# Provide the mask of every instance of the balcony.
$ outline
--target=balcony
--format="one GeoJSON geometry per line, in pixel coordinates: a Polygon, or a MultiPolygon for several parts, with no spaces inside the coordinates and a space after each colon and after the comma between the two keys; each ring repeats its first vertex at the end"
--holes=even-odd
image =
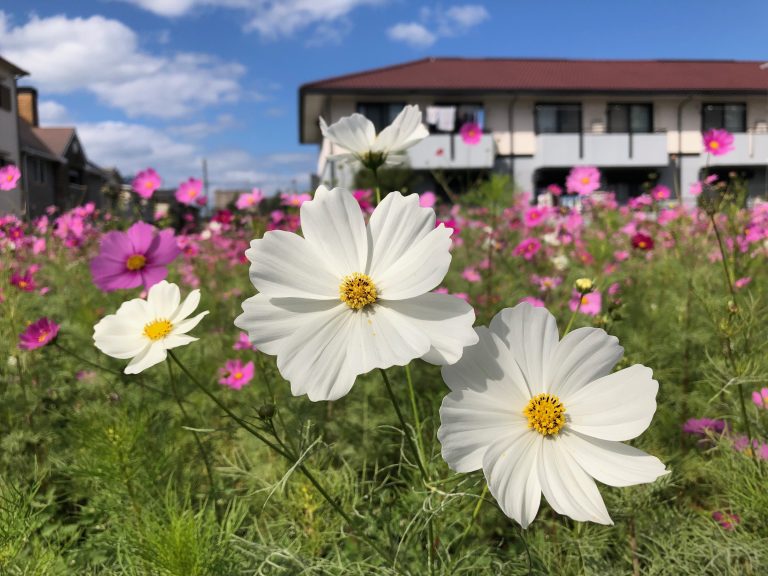
{"type": "Polygon", "coordinates": [[[451,169],[489,169],[494,166],[495,154],[495,142],[490,134],[483,134],[480,141],[476,144],[466,144],[459,134],[432,134],[407,150],[408,157],[411,168],[416,170],[451,169]]]}
{"type": "Polygon", "coordinates": [[[746,133],[734,133],[734,150],[721,156],[711,156],[708,163],[713,166],[730,166],[764,164],[768,163],[768,133],[761,133],[750,132],[746,133]]]}
{"type": "Polygon", "coordinates": [[[597,165],[603,167],[628,167],[665,166],[669,162],[666,133],[633,134],[621,133],[586,133],[582,134],[541,134],[537,135],[536,152],[533,159],[538,166],[567,167],[575,165],[597,165]]]}

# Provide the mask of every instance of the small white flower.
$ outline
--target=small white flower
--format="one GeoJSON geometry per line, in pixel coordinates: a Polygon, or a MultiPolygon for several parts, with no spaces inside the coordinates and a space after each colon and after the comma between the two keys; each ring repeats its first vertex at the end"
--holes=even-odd
{"type": "Polygon", "coordinates": [[[186,334],[195,327],[208,312],[203,312],[192,318],[188,318],[196,309],[200,300],[200,290],[194,290],[180,303],[180,291],[178,286],[164,280],[150,287],[146,300],[139,298],[124,302],[115,314],[105,316],[94,328],[94,341],[97,348],[107,355],[121,359],[132,358],[125,370],[125,374],[136,374],[166,359],[167,350],[191,343],[198,339],[186,334]]]}
{"type": "Polygon", "coordinates": [[[373,123],[362,114],[356,113],[343,118],[329,126],[321,116],[320,125],[323,136],[340,147],[349,150],[347,154],[333,155],[337,159],[359,161],[365,166],[373,169],[385,164],[398,164],[404,161],[404,151],[430,134],[422,122],[422,115],[417,105],[408,105],[402,110],[390,125],[377,134],[373,123]]]}
{"type": "Polygon", "coordinates": [[[542,238],[546,244],[553,246],[557,246],[561,245],[558,234],[557,232],[549,232],[551,233],[544,234],[542,238]]]}
{"type": "Polygon", "coordinates": [[[624,353],[616,338],[597,328],[579,328],[559,340],[555,318],[545,309],[521,304],[496,315],[488,328],[476,328],[480,342],[466,349],[458,363],[442,368],[442,376],[452,392],[444,398],[440,411],[441,425],[438,434],[444,459],[454,471],[469,472],[482,468],[490,491],[505,513],[526,528],[537,515],[542,492],[553,510],[577,520],[613,524],[594,480],[616,487],[652,482],[667,472],[662,461],[622,442],[639,436],[649,425],[655,413],[658,384],[647,367],[638,364],[611,374],[610,371],[624,353]]]}
{"type": "Polygon", "coordinates": [[[407,363],[417,357],[434,364],[449,364],[458,361],[464,347],[478,341],[472,326],[475,316],[471,305],[453,296],[429,292],[441,284],[450,264],[451,229],[435,225],[435,211],[419,206],[418,194],[389,193],[373,213],[367,226],[358,203],[348,191],[338,188],[331,190],[321,186],[313,199],[299,208],[303,237],[286,231],[271,231],[253,242],[246,254],[251,263],[250,278],[259,293],[243,302],[243,312],[234,323],[247,332],[251,341],[260,351],[277,356],[277,367],[290,384],[294,395],[307,394],[311,400],[335,400],[349,392],[358,374],[407,363]]]}
{"type": "Polygon", "coordinates": [[[560,254],[551,258],[552,263],[558,271],[564,271],[568,266],[570,262],[568,257],[564,254],[560,254]]]}

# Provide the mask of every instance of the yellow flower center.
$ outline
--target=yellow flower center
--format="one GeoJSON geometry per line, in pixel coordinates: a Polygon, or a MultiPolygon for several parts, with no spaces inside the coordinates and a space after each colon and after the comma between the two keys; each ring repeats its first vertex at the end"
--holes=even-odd
{"type": "Polygon", "coordinates": [[[243,378],[243,373],[241,372],[235,372],[234,374],[234,378],[238,380],[243,378]]]}
{"type": "Polygon", "coordinates": [[[145,188],[152,188],[154,185],[155,184],[151,181],[146,181],[145,184],[145,188]]]}
{"type": "Polygon", "coordinates": [[[709,144],[710,148],[714,149],[718,149],[720,144],[716,141],[711,141],[709,144]]]}
{"type": "Polygon", "coordinates": [[[172,323],[166,319],[159,319],[145,325],[143,335],[150,339],[152,342],[157,341],[166,337],[169,335],[173,328],[172,323]]]}
{"type": "Polygon", "coordinates": [[[364,308],[366,305],[374,303],[377,298],[377,290],[372,280],[368,275],[356,272],[344,278],[339,288],[340,300],[348,305],[351,309],[358,310],[364,308]]]}
{"type": "Polygon", "coordinates": [[[24,281],[25,280],[21,280],[18,282],[18,286],[21,288],[25,288],[28,286],[28,282],[24,281]]]}
{"type": "Polygon", "coordinates": [[[583,184],[588,184],[590,182],[590,178],[588,177],[583,177],[581,180],[583,184]]]}
{"type": "Polygon", "coordinates": [[[566,410],[557,396],[551,394],[543,393],[532,398],[523,411],[528,421],[528,426],[544,436],[557,434],[562,429],[566,422],[564,414],[566,410]]]}
{"type": "Polygon", "coordinates": [[[38,343],[40,343],[44,342],[48,335],[48,332],[46,331],[41,331],[38,337],[38,343]]]}
{"type": "Polygon", "coordinates": [[[127,259],[126,264],[126,268],[131,271],[135,271],[140,270],[144,268],[146,264],[146,259],[144,255],[138,254],[134,254],[127,259]]]}

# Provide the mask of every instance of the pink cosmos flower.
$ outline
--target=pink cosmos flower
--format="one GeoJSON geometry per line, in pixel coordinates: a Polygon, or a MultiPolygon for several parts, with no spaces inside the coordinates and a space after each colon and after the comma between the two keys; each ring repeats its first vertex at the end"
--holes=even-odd
{"type": "Polygon", "coordinates": [[[768,409],[768,388],[764,387],[759,391],[752,391],[752,398],[753,402],[759,409],[768,409]]]}
{"type": "Polygon", "coordinates": [[[427,191],[419,195],[419,203],[421,207],[431,208],[435,205],[437,198],[435,194],[431,191],[427,191]]]}
{"type": "Polygon", "coordinates": [[[104,292],[133,288],[143,285],[146,290],[167,277],[167,267],[181,252],[175,239],[173,230],[167,229],[158,232],[155,227],[143,222],[136,222],[126,232],[114,231],[109,232],[102,237],[99,254],[91,262],[91,270],[94,283],[104,292]]]}
{"type": "Polygon", "coordinates": [[[660,184],[651,189],[650,194],[653,200],[657,201],[668,200],[671,196],[671,190],[666,186],[660,184]]]}
{"type": "Polygon", "coordinates": [[[554,196],[557,197],[562,195],[563,191],[562,187],[556,184],[551,184],[546,187],[546,192],[548,192],[554,196]]]}
{"type": "Polygon", "coordinates": [[[547,210],[543,208],[537,207],[531,207],[524,212],[523,220],[526,227],[530,228],[535,227],[540,225],[545,221],[547,214],[547,210]]]}
{"type": "Polygon", "coordinates": [[[712,519],[720,525],[723,529],[728,530],[734,530],[737,525],[741,522],[739,515],[728,512],[714,511],[712,514],[712,519]]]}
{"type": "Polygon", "coordinates": [[[578,291],[574,290],[569,305],[570,310],[574,312],[578,309],[580,313],[593,316],[597,315],[601,312],[602,300],[601,293],[598,291],[591,292],[581,295],[578,291]],[[579,301],[581,304],[579,307],[579,301]]]}
{"type": "Polygon", "coordinates": [[[535,307],[545,307],[545,303],[540,299],[530,296],[520,298],[519,303],[527,303],[535,307]]]}
{"type": "Polygon", "coordinates": [[[595,166],[574,166],[568,175],[566,181],[566,188],[568,192],[575,193],[582,195],[588,195],[600,188],[601,173],[595,166]]]}
{"type": "Polygon", "coordinates": [[[49,343],[57,336],[60,326],[48,318],[44,317],[27,326],[23,333],[19,335],[19,341],[18,348],[25,350],[32,350],[43,347],[49,343]]]}
{"type": "Polygon", "coordinates": [[[536,284],[541,292],[546,292],[552,290],[556,288],[562,283],[562,279],[559,277],[551,277],[547,276],[541,277],[534,275],[531,279],[532,283],[536,284]]]}
{"type": "Polygon", "coordinates": [[[289,194],[283,193],[280,195],[281,199],[281,203],[283,206],[300,207],[304,202],[312,200],[312,196],[308,193],[300,194],[289,194]]]}
{"type": "Polygon", "coordinates": [[[234,343],[233,348],[235,350],[256,350],[256,348],[251,342],[246,332],[239,332],[238,340],[234,343]]]}
{"type": "Polygon", "coordinates": [[[373,212],[374,208],[372,201],[372,190],[368,189],[359,189],[352,192],[353,196],[358,203],[360,207],[364,212],[369,214],[373,212]]]}
{"type": "Polygon", "coordinates": [[[737,279],[734,284],[735,288],[740,289],[748,285],[751,281],[751,277],[744,277],[737,279]]]}
{"type": "Polygon", "coordinates": [[[263,200],[264,196],[262,192],[259,188],[253,188],[251,192],[240,194],[236,202],[236,208],[240,210],[244,210],[258,205],[263,200]]]}
{"type": "Polygon", "coordinates": [[[460,127],[460,134],[463,142],[469,145],[475,145],[480,142],[482,135],[482,129],[476,122],[467,122],[460,127]]]}
{"type": "Polygon", "coordinates": [[[614,258],[619,262],[625,261],[626,260],[630,257],[630,253],[627,251],[617,251],[615,252],[614,253],[614,258]]]}
{"type": "Polygon", "coordinates": [[[18,181],[21,176],[21,171],[14,165],[10,164],[0,168],[0,190],[5,191],[9,191],[15,189],[18,181]]]}
{"type": "Polygon", "coordinates": [[[188,180],[180,184],[175,194],[175,197],[178,202],[185,205],[190,205],[194,203],[197,203],[200,198],[204,198],[202,191],[203,183],[201,179],[189,178],[188,180]]]}
{"type": "Polygon", "coordinates": [[[147,199],[151,198],[154,193],[162,184],[162,180],[156,171],[152,168],[147,168],[147,169],[138,173],[131,184],[133,189],[140,197],[147,199]]]}
{"type": "Polygon", "coordinates": [[[251,361],[244,365],[239,359],[226,361],[225,366],[219,370],[223,377],[219,381],[220,384],[228,386],[233,389],[239,390],[253,379],[254,373],[254,363],[251,361]]]}
{"type": "Polygon", "coordinates": [[[536,238],[531,237],[523,240],[514,248],[513,253],[516,256],[523,256],[523,258],[529,261],[537,254],[541,247],[541,242],[536,238]]]}
{"type": "Polygon", "coordinates": [[[462,273],[462,277],[466,280],[473,283],[480,282],[481,280],[481,276],[478,272],[475,267],[466,267],[462,273]]]}
{"type": "Polygon", "coordinates": [[[711,129],[703,134],[703,143],[705,151],[715,156],[725,155],[726,154],[734,149],[733,143],[734,139],[733,134],[724,129],[711,129]]]}
{"type": "Polygon", "coordinates": [[[691,418],[684,423],[682,429],[684,433],[699,436],[707,436],[711,434],[722,434],[727,431],[728,427],[725,421],[707,418],[701,418],[699,419],[691,418]]]}

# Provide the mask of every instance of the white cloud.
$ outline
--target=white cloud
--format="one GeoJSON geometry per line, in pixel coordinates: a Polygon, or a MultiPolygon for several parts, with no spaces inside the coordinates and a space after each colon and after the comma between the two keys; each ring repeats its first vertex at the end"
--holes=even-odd
{"type": "Polygon", "coordinates": [[[65,106],[56,101],[48,100],[43,100],[38,102],[38,110],[40,125],[45,126],[53,126],[58,125],[71,124],[72,120],[65,106]]]}
{"type": "Polygon", "coordinates": [[[34,16],[24,25],[12,26],[6,15],[0,10],[0,49],[5,57],[30,72],[30,81],[48,93],[65,93],[85,90],[95,94],[103,104],[121,109],[129,116],[179,117],[206,106],[237,100],[242,92],[238,79],[244,74],[245,68],[239,64],[222,62],[211,56],[202,54],[178,53],[171,57],[154,56],[139,49],[137,34],[121,22],[96,15],[86,18],[71,18],[61,15],[44,18],[34,16]]]}
{"type": "Polygon", "coordinates": [[[432,45],[436,41],[437,37],[421,24],[413,22],[407,23],[398,23],[387,30],[387,35],[391,40],[408,44],[415,47],[427,47],[432,45]]]}
{"type": "Polygon", "coordinates": [[[256,31],[263,39],[272,40],[289,37],[302,30],[315,26],[318,26],[311,38],[312,45],[338,42],[339,36],[343,36],[351,25],[343,21],[352,11],[361,6],[383,4],[391,0],[121,0],[161,16],[178,17],[194,13],[196,9],[207,7],[220,7],[244,10],[246,14],[245,31],[256,31]],[[333,23],[337,26],[323,26],[333,23]]]}
{"type": "Polygon", "coordinates": [[[427,48],[441,38],[460,36],[489,18],[489,14],[484,6],[477,4],[468,4],[466,5],[458,5],[445,9],[440,6],[434,8],[422,7],[419,12],[419,22],[404,22],[396,24],[387,30],[387,34],[390,39],[397,42],[403,42],[417,48],[427,48]]]}
{"type": "MultiPolygon", "coordinates": [[[[202,157],[207,159],[210,189],[260,186],[268,191],[295,186],[305,190],[309,183],[309,175],[317,158],[311,153],[280,153],[258,156],[241,149],[223,150],[209,153],[195,140],[176,137],[189,127],[175,126],[165,131],[141,124],[108,121],[77,124],[77,130],[89,159],[104,167],[116,167],[125,177],[150,166],[158,170],[164,182],[164,186],[173,187],[190,176],[201,177],[202,157]]],[[[199,128],[192,124],[192,132],[199,128]]]]}

